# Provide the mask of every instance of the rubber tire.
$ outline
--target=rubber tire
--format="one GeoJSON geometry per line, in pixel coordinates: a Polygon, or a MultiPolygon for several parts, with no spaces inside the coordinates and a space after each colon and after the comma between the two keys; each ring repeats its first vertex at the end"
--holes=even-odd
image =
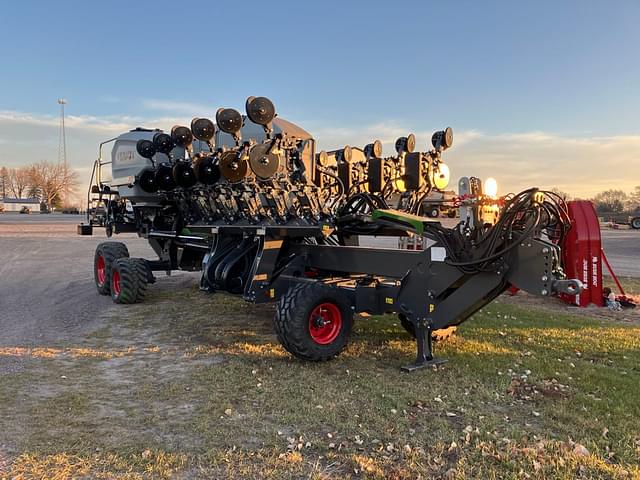
{"type": "Polygon", "coordinates": [[[113,263],[112,268],[112,274],[118,271],[120,278],[120,293],[118,294],[111,287],[111,297],[114,302],[120,304],[131,304],[143,301],[146,295],[149,276],[149,269],[145,260],[138,258],[120,258],[113,263]]]}
{"type": "Polygon", "coordinates": [[[434,208],[430,210],[429,215],[432,218],[438,218],[440,214],[439,209],[435,208],[434,208]]]}
{"type": "MultiPolygon", "coordinates": [[[[441,342],[446,340],[453,336],[457,330],[457,326],[453,326],[445,328],[432,331],[432,340],[436,342],[441,342]]],[[[403,327],[412,338],[416,338],[414,326],[403,314],[399,314],[399,319],[403,327]]]]}
{"type": "Polygon", "coordinates": [[[634,217],[633,219],[632,217],[630,224],[633,229],[640,229],[640,217],[634,217]]]}
{"type": "Polygon", "coordinates": [[[116,259],[130,256],[126,244],[119,242],[101,242],[96,248],[94,256],[94,281],[99,294],[104,295],[110,295],[111,273],[111,268],[116,259]],[[99,283],[97,269],[97,264],[99,256],[103,256],[105,263],[105,281],[102,285],[99,283]]]}
{"type": "Polygon", "coordinates": [[[274,321],[275,332],[279,341],[286,350],[293,355],[304,360],[317,362],[329,360],[339,354],[347,345],[353,324],[353,314],[350,303],[343,293],[337,288],[320,283],[299,283],[292,286],[278,301],[274,321]],[[339,309],[342,316],[342,327],[335,340],[325,345],[318,344],[313,340],[309,331],[309,317],[314,308],[320,304],[329,302],[335,304],[339,309]]]}

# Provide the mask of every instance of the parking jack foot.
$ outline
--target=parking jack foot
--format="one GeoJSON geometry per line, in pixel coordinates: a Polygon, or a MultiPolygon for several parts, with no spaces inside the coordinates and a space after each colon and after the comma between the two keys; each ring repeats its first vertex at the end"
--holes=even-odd
{"type": "Polygon", "coordinates": [[[433,358],[430,360],[426,360],[422,362],[417,362],[401,367],[401,370],[407,372],[412,372],[419,369],[440,365],[445,363],[449,360],[440,358],[433,358]]]}
{"type": "Polygon", "coordinates": [[[401,371],[411,372],[422,368],[436,366],[447,362],[447,359],[442,359],[434,358],[433,353],[432,331],[431,328],[425,327],[423,321],[419,321],[415,323],[414,322],[416,335],[417,355],[415,362],[409,365],[401,367],[401,371]]]}

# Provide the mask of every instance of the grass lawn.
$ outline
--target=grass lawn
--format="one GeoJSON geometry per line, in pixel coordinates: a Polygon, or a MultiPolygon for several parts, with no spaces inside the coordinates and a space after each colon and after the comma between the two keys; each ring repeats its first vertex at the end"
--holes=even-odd
{"type": "Polygon", "coordinates": [[[0,378],[0,478],[418,478],[640,478],[640,366],[640,325],[607,322],[502,304],[490,305],[462,326],[454,339],[436,347],[438,355],[450,361],[437,369],[402,374],[398,368],[412,360],[415,346],[394,317],[375,317],[358,320],[350,346],[339,358],[319,365],[292,360],[278,345],[270,325],[271,308],[256,307],[226,296],[206,296],[194,289],[184,292],[155,291],[144,305],[123,306],[120,316],[103,319],[105,327],[74,345],[48,345],[38,349],[0,348],[0,356],[22,358],[25,368],[0,378]]]}
{"type": "MultiPolygon", "coordinates": [[[[627,295],[640,296],[640,278],[628,277],[623,276],[619,276],[618,278],[627,295]]],[[[617,291],[613,278],[607,275],[604,275],[603,280],[603,286],[609,286],[612,290],[617,291]]]]}

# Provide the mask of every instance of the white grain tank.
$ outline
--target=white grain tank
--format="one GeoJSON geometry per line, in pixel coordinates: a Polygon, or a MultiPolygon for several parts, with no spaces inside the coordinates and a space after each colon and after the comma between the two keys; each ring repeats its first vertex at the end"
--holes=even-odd
{"type": "MultiPolygon", "coordinates": [[[[111,166],[112,174],[111,187],[117,189],[121,198],[127,199],[134,203],[156,203],[158,199],[158,194],[145,192],[136,182],[138,176],[144,168],[152,167],[152,161],[139,155],[136,149],[137,142],[142,139],[152,140],[155,133],[162,133],[162,130],[137,128],[117,137],[114,143],[111,153],[112,162],[111,166]]],[[[158,164],[169,160],[166,155],[158,153],[154,157],[154,161],[158,164]]]]}

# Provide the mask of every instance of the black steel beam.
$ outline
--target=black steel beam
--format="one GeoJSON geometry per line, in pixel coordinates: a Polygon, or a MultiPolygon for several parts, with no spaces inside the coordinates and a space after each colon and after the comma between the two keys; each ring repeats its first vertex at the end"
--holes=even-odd
{"type": "Polygon", "coordinates": [[[376,275],[387,277],[401,278],[410,270],[422,265],[426,266],[430,261],[430,251],[413,251],[358,247],[315,245],[299,244],[290,246],[287,252],[304,257],[303,262],[305,266],[328,271],[351,273],[360,273],[376,275]]]}

